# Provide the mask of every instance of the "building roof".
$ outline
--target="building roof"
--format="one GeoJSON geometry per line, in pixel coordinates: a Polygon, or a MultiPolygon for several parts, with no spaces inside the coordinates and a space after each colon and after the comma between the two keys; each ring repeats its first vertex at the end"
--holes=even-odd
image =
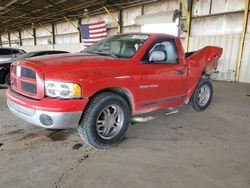
{"type": "Polygon", "coordinates": [[[92,15],[104,13],[105,11],[103,8],[105,5],[111,12],[114,11],[131,6],[139,5],[145,3],[157,1],[158,0],[87,0],[42,0],[0,0],[0,34],[3,33],[25,29],[26,28],[39,27],[43,24],[48,24],[60,22],[65,20],[65,16],[69,19],[74,19],[83,18],[85,14],[92,15]]]}

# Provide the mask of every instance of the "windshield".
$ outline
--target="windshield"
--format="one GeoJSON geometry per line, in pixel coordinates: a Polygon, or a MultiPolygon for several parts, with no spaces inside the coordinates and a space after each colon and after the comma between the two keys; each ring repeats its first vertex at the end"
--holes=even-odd
{"type": "Polygon", "coordinates": [[[110,56],[116,58],[129,58],[135,55],[136,53],[142,45],[149,37],[149,35],[137,34],[127,34],[125,35],[116,35],[108,37],[96,43],[82,51],[84,53],[92,53],[100,55],[110,56]]]}

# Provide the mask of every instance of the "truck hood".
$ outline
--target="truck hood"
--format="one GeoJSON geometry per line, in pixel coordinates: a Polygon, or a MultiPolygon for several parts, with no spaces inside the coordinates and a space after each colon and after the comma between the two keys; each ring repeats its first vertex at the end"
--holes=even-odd
{"type": "Polygon", "coordinates": [[[106,66],[110,66],[117,65],[128,61],[125,59],[117,59],[112,57],[106,56],[102,56],[94,54],[86,53],[77,53],[73,54],[66,54],[54,55],[44,56],[26,59],[17,62],[17,64],[20,64],[26,66],[32,65],[30,66],[35,67],[33,66],[38,67],[43,73],[52,72],[56,72],[60,71],[85,69],[98,67],[103,66],[108,67],[106,66]]]}

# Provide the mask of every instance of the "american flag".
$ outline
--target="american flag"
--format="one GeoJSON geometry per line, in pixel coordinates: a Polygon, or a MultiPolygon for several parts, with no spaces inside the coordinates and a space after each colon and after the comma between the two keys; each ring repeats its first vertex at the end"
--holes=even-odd
{"type": "Polygon", "coordinates": [[[83,43],[85,47],[88,47],[100,40],[106,37],[107,37],[107,30],[105,21],[101,21],[103,22],[99,22],[88,24],[84,24],[80,25],[82,40],[83,43]]]}

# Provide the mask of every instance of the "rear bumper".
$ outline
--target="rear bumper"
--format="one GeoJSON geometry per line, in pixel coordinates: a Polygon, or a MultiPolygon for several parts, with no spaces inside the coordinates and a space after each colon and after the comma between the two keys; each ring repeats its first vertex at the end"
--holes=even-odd
{"type": "Polygon", "coordinates": [[[7,93],[7,103],[9,108],[12,113],[23,120],[40,127],[55,129],[75,128],[79,123],[82,113],[88,101],[86,100],[72,100],[49,99],[44,99],[40,101],[34,101],[24,97],[15,94],[8,88],[7,93]],[[51,104],[47,106],[43,106],[46,104],[51,104]],[[49,100],[45,102],[44,100],[49,100]]]}

